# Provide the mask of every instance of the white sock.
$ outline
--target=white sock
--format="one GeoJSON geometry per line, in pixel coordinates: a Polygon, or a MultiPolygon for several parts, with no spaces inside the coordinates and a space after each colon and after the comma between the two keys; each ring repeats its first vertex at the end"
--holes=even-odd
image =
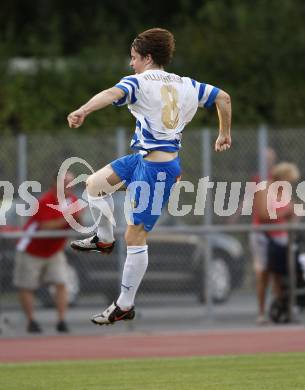
{"type": "Polygon", "coordinates": [[[121,289],[121,293],[117,301],[117,305],[123,310],[127,310],[134,305],[134,301],[136,293],[143,278],[147,268],[148,264],[148,245],[142,246],[127,246],[127,256],[124,267],[122,279],[121,289]]]}
{"type": "Polygon", "coordinates": [[[94,197],[88,194],[87,194],[90,210],[93,218],[95,222],[99,221],[97,230],[97,234],[101,242],[109,243],[114,241],[113,226],[115,226],[115,223],[113,215],[114,205],[112,195],[108,194],[98,197],[94,197]]]}

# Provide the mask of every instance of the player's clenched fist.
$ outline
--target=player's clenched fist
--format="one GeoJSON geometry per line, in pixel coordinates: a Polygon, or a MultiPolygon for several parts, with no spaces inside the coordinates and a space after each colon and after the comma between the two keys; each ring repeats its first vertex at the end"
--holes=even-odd
{"type": "Polygon", "coordinates": [[[217,152],[221,152],[229,149],[231,145],[231,136],[227,136],[219,135],[215,143],[215,151],[217,152]]]}
{"type": "Polygon", "coordinates": [[[84,109],[81,108],[71,113],[67,116],[68,123],[70,128],[76,128],[80,127],[83,123],[86,116],[85,113],[84,109]]]}

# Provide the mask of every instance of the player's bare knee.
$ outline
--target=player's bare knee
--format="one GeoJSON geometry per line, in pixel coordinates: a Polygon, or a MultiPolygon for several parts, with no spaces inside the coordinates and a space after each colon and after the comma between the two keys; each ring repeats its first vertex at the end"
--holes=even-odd
{"type": "Polygon", "coordinates": [[[124,238],[127,246],[130,246],[135,245],[134,242],[134,234],[128,230],[125,233],[124,238]]]}
{"type": "Polygon", "coordinates": [[[63,283],[57,283],[55,284],[55,288],[58,290],[66,290],[66,283],[62,282],[63,283]]]}
{"type": "Polygon", "coordinates": [[[90,175],[87,179],[86,182],[86,187],[88,192],[90,193],[90,190],[92,190],[92,180],[93,182],[92,177],[94,175],[90,175]]]}
{"type": "Polygon", "coordinates": [[[125,241],[127,246],[138,246],[145,245],[146,241],[147,233],[141,225],[134,225],[134,226],[127,228],[127,229],[125,233],[125,241]]]}
{"type": "Polygon", "coordinates": [[[102,191],[95,175],[96,174],[93,174],[89,176],[86,181],[86,185],[87,191],[89,195],[95,197],[100,196],[102,195],[102,191]]]}

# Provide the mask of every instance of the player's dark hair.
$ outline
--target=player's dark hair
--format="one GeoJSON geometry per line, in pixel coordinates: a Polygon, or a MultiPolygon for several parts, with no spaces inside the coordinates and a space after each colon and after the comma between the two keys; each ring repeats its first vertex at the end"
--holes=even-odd
{"type": "Polygon", "coordinates": [[[143,32],[136,37],[133,42],[131,46],[133,49],[143,57],[144,57],[150,54],[155,64],[162,66],[167,66],[171,61],[175,48],[175,42],[174,37],[172,33],[165,29],[159,28],[153,28],[143,32]]]}

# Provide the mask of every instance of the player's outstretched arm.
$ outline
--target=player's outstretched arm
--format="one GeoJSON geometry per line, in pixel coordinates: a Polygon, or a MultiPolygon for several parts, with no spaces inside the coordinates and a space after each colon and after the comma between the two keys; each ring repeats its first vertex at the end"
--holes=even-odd
{"type": "Polygon", "coordinates": [[[67,118],[68,122],[70,128],[76,128],[80,127],[83,123],[87,115],[93,112],[103,108],[111,104],[115,101],[120,99],[126,94],[122,89],[115,87],[111,88],[103,91],[94,96],[85,104],[78,109],[70,113],[67,118]]]}
{"type": "Polygon", "coordinates": [[[215,102],[217,109],[219,120],[219,135],[215,143],[215,152],[221,151],[219,152],[224,151],[230,148],[231,144],[231,137],[230,133],[231,125],[231,100],[229,94],[221,90],[220,90],[215,100],[215,102]]]}

